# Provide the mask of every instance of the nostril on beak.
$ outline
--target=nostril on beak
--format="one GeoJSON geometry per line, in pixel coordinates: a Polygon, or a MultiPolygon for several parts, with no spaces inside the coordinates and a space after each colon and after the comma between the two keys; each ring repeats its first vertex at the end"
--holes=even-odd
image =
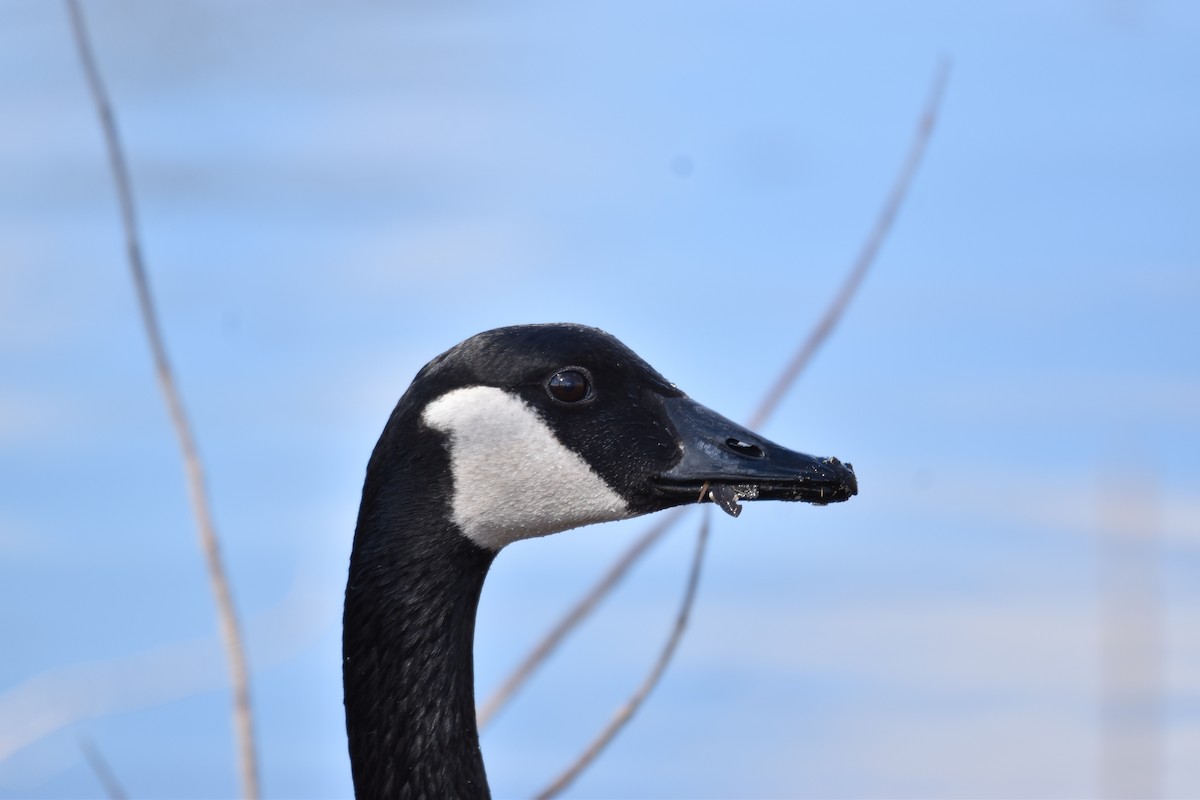
{"type": "Polygon", "coordinates": [[[752,458],[762,458],[764,454],[763,450],[759,447],[753,444],[745,442],[735,438],[731,437],[726,439],[725,443],[728,448],[734,452],[740,455],[752,458]]]}

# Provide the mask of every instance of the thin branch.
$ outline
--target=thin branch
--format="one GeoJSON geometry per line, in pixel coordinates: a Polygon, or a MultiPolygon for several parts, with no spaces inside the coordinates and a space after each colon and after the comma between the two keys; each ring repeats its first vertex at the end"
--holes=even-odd
{"type": "Polygon", "coordinates": [[[684,633],[695,597],[709,533],[711,513],[706,508],[697,536],[695,549],[682,603],[677,614],[673,628],[663,648],[649,673],[635,692],[617,711],[606,726],[572,764],[536,796],[537,800],[547,800],[563,792],[603,750],[633,715],[657,684],[669,663],[684,633]]]}
{"type": "Polygon", "coordinates": [[[526,681],[538,667],[561,642],[566,635],[577,626],[614,587],[638,558],[683,516],[686,507],[678,507],[664,515],[630,546],[581,600],[576,603],[543,638],[493,694],[483,703],[477,715],[477,724],[481,728],[488,723],[526,681]]]}
{"type": "MultiPolygon", "coordinates": [[[[948,77],[949,63],[943,59],[936,70],[931,90],[908,152],[899,174],[875,224],[839,293],[807,338],[803,341],[786,369],[768,393],[749,423],[750,428],[758,427],[766,421],[841,318],[874,260],[902,205],[930,138],[948,77]]],[[[539,800],[555,796],[569,785],[595,758],[635,713],[660,678],[674,652],[694,599],[694,581],[703,558],[703,541],[698,546],[692,574],[679,611],[679,621],[658,660],[643,683],[575,762],[538,796],[539,800]]],[[[618,563],[622,574],[646,548],[643,542],[661,536],[661,530],[649,533],[636,543],[638,553],[627,553],[618,563]]],[[[597,592],[593,589],[587,611],[600,599],[592,599],[597,592]]],[[[562,623],[556,630],[559,640],[565,633],[562,623]]],[[[707,536],[707,514],[700,540],[707,536]]],[[[572,613],[572,624],[584,615],[572,613]]],[[[602,592],[618,581],[612,578],[602,592]]],[[[662,529],[669,527],[671,520],[662,529]]]]}
{"type": "Polygon", "coordinates": [[[110,800],[125,800],[127,795],[108,763],[94,743],[88,737],[80,738],[79,744],[87,762],[104,789],[110,800]]]}
{"type": "MultiPolygon", "coordinates": [[[[921,161],[935,124],[950,71],[950,61],[944,58],[937,66],[929,94],[906,158],[874,225],[839,292],[762,401],[747,425],[754,430],[764,424],[840,320],[875,258],[900,209],[921,161]]],[[[621,580],[636,561],[682,517],[676,512],[655,523],[622,555],[588,593],[569,610],[484,704],[479,717],[479,727],[484,727],[565,638],[621,580]]]]}
{"type": "Polygon", "coordinates": [[[91,46],[81,8],[77,0],[66,0],[75,42],[100,121],[118,196],[128,258],[145,332],[151,348],[156,374],[180,446],[201,549],[206,562],[228,660],[234,699],[234,724],[238,745],[242,790],[244,798],[258,798],[259,790],[249,686],[249,672],[241,633],[212,518],[203,467],[166,352],[142,257],[131,181],[114,117],[91,46]]]}
{"type": "Polygon", "coordinates": [[[755,429],[767,421],[816,352],[839,322],[875,259],[909,191],[913,179],[921,162],[934,127],[950,71],[950,60],[943,58],[937,66],[926,103],[901,169],[872,229],[839,292],[809,335],[797,350],[788,365],[768,392],[748,423],[748,428],[755,429]]]}

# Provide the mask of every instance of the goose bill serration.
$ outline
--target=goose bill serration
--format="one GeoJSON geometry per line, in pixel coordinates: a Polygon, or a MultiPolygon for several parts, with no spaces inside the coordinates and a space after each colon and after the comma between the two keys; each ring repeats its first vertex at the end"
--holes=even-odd
{"type": "Polygon", "coordinates": [[[593,523],[626,518],[698,501],[715,502],[736,517],[740,500],[778,499],[823,504],[843,501],[857,493],[857,479],[850,464],[791,451],[765,439],[693,401],[615,338],[597,329],[573,324],[515,326],[481,333],[450,349],[420,370],[392,413],[369,460],[350,561],[344,609],[343,672],[347,735],[357,797],[485,798],[489,795],[475,719],[472,651],[476,610],[484,579],[497,552],[509,543],[593,523]]]}

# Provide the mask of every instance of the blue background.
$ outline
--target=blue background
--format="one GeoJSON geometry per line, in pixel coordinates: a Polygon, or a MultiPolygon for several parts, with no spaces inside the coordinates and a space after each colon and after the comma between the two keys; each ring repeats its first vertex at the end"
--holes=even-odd
{"type": "MultiPolygon", "coordinates": [[[[795,448],[854,461],[863,493],[841,506],[750,505],[740,519],[718,518],[690,629],[661,687],[571,797],[1082,797],[1102,792],[1200,796],[1200,152],[1200,5],[1186,0],[1063,0],[1052,2],[467,3],[170,2],[114,0],[84,4],[131,162],[149,268],[167,339],[208,466],[218,525],[250,641],[265,793],[272,798],[350,794],[340,701],[340,597],[365,461],[394,402],[426,360],[480,329],[521,322],[573,320],[609,329],[698,400],[743,420],[835,293],[895,176],[939,58],[953,58],[953,74],[930,150],[895,229],[849,314],[763,432],[795,448]]],[[[78,743],[94,741],[133,797],[214,797],[237,792],[224,666],[174,440],[152,373],[126,265],[109,167],[62,6],[10,0],[0,10],[0,797],[103,796],[78,743]]],[[[483,736],[495,794],[526,797],[553,776],[641,679],[671,623],[692,546],[693,514],[483,736]]],[[[646,519],[517,544],[499,556],[483,595],[476,650],[478,691],[486,695],[564,607],[648,524],[646,519]]]]}

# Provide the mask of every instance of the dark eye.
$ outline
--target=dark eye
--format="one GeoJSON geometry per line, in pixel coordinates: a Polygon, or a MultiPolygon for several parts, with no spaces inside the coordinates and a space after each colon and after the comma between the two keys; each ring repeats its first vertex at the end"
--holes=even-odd
{"type": "Polygon", "coordinates": [[[567,369],[555,373],[549,380],[547,384],[547,390],[553,398],[566,403],[575,403],[586,399],[590,394],[590,389],[588,377],[584,372],[576,369],[567,369]]]}

